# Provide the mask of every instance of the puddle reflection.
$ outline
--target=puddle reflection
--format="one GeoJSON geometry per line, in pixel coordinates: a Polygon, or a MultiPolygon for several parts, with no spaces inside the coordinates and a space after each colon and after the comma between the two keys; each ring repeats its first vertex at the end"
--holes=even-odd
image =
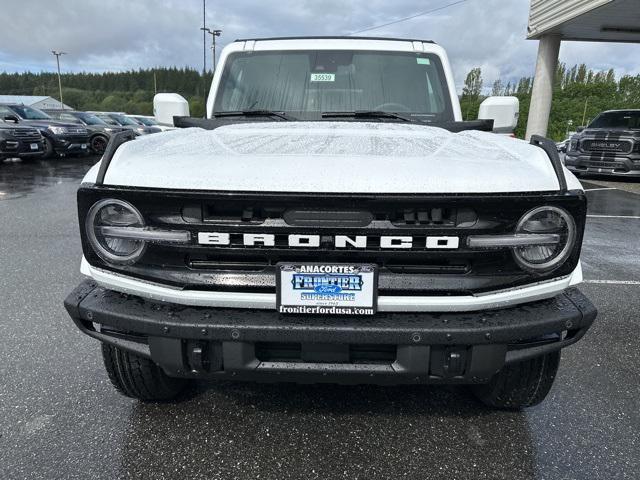
{"type": "Polygon", "coordinates": [[[93,156],[89,157],[66,158],[32,161],[0,160],[0,201],[24,196],[41,188],[64,182],[79,182],[90,168],[98,161],[99,157],[93,156]]]}

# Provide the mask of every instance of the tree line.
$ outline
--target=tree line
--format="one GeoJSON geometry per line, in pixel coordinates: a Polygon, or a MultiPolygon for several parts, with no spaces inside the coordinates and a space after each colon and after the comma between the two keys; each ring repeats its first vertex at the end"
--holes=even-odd
{"type": "MultiPolygon", "coordinates": [[[[155,93],[166,92],[180,92],[189,102],[192,115],[202,117],[204,110],[203,91],[210,86],[211,72],[203,79],[202,73],[192,68],[171,68],[142,69],[120,72],[91,73],[87,72],[62,74],[63,94],[64,103],[80,110],[117,111],[148,115],[152,114],[153,108],[152,101],[155,93]]],[[[44,95],[59,99],[57,73],[42,72],[38,73],[27,72],[25,73],[0,73],[0,93],[11,95],[44,95]]]]}
{"type": "MultiPolygon", "coordinates": [[[[172,67],[101,73],[68,73],[62,75],[64,103],[80,110],[122,111],[139,114],[152,114],[152,102],[155,92],[178,92],[189,101],[192,116],[198,117],[204,115],[203,91],[209,88],[211,72],[204,79],[202,73],[194,69],[172,67]]],[[[640,75],[616,77],[613,70],[595,71],[582,64],[570,68],[561,63],[557,69],[548,135],[555,140],[561,140],[570,131],[592,119],[603,110],[622,108],[640,108],[640,75]]],[[[481,68],[474,68],[467,74],[460,99],[463,117],[467,119],[475,119],[481,102],[488,95],[514,95],[520,99],[520,117],[516,131],[518,137],[524,137],[530,102],[533,78],[524,77],[515,82],[504,82],[498,78],[489,88],[485,89],[481,68]]],[[[0,73],[0,94],[43,95],[58,98],[57,74],[48,72],[28,73],[0,73]]]]}
{"type": "MultiPolygon", "coordinates": [[[[640,109],[640,75],[632,76],[627,74],[617,79],[613,70],[597,71],[590,69],[584,64],[574,66],[570,68],[561,62],[558,66],[555,77],[554,94],[547,136],[557,141],[564,139],[568,132],[574,131],[579,126],[586,125],[601,111],[613,109],[640,109]]],[[[518,97],[520,104],[520,116],[515,135],[523,139],[525,133],[534,78],[524,77],[517,82],[504,84],[499,78],[491,85],[491,95],[512,95],[518,97]]],[[[464,119],[475,119],[481,102],[486,98],[481,69],[476,67],[467,74],[460,101],[464,119]]]]}

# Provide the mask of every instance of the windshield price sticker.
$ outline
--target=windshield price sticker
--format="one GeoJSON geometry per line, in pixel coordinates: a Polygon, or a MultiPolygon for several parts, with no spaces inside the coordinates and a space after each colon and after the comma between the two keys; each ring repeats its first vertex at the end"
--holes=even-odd
{"type": "Polygon", "coordinates": [[[331,73],[311,73],[310,81],[313,82],[335,82],[335,74],[331,73]]]}
{"type": "Polygon", "coordinates": [[[277,308],[280,313],[337,315],[374,315],[377,305],[377,265],[313,264],[278,264],[277,271],[277,308]]]}

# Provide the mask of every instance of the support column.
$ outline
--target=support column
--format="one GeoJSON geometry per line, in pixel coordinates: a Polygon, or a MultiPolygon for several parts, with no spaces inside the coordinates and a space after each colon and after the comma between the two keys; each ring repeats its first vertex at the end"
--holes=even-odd
{"type": "Polygon", "coordinates": [[[554,79],[557,67],[561,37],[557,35],[543,35],[540,39],[534,81],[532,91],[526,134],[526,139],[529,140],[531,136],[535,134],[545,136],[547,131],[552,102],[554,79]]]}

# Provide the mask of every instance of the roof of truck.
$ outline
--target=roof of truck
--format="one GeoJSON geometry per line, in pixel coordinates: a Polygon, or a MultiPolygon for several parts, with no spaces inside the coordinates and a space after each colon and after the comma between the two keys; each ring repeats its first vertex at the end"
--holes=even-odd
{"type": "Polygon", "coordinates": [[[251,38],[235,39],[236,42],[254,41],[295,40],[308,39],[312,40],[319,39],[333,39],[348,40],[352,39],[356,40],[397,41],[418,42],[435,44],[435,41],[430,40],[403,38],[381,37],[346,36],[291,36],[289,37],[278,37],[256,38],[251,38]]]}

